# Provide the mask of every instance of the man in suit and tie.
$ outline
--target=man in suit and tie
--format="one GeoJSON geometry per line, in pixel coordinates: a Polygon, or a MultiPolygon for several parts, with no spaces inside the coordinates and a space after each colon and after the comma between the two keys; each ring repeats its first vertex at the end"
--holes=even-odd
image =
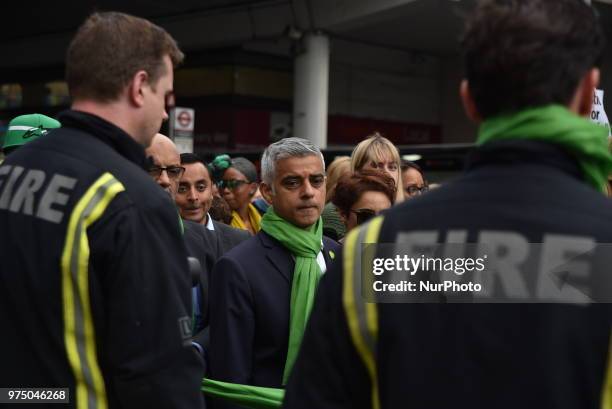
{"type": "Polygon", "coordinates": [[[210,323],[211,327],[210,367],[212,379],[233,383],[278,388],[283,386],[292,367],[304,330],[319,278],[329,267],[339,248],[337,243],[323,236],[320,215],[325,203],[325,166],[321,151],[306,139],[288,138],[270,145],[262,155],[262,195],[272,206],[262,219],[262,230],[224,255],[216,264],[211,275],[210,323]]]}

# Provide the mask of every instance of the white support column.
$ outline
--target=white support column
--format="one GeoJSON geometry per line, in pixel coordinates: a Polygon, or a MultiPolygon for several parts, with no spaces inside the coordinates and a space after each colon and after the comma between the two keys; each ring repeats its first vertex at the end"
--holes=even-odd
{"type": "Polygon", "coordinates": [[[294,64],[294,100],[293,123],[293,136],[308,139],[320,148],[325,148],[327,144],[327,128],[329,81],[329,38],[321,33],[306,33],[302,39],[300,54],[296,56],[294,64]]]}

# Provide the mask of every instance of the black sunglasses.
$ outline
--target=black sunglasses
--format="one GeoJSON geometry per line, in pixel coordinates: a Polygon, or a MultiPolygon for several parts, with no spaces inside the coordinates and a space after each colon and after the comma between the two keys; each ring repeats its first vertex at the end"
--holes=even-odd
{"type": "Polygon", "coordinates": [[[217,186],[219,190],[226,188],[230,190],[232,190],[244,184],[246,184],[251,183],[245,180],[230,179],[228,180],[224,179],[217,181],[217,186]]]}
{"type": "Polygon", "coordinates": [[[370,209],[359,209],[357,210],[352,210],[350,211],[356,215],[357,226],[358,225],[360,225],[368,221],[374,217],[375,217],[377,213],[374,210],[370,209]]]}

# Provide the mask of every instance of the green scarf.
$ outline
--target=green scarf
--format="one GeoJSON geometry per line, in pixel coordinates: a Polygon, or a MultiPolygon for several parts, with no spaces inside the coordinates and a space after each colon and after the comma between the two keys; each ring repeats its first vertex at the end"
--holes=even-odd
{"type": "Polygon", "coordinates": [[[477,143],[479,145],[498,140],[509,139],[537,140],[551,143],[562,147],[578,161],[587,182],[599,191],[606,191],[608,176],[612,171],[612,156],[608,149],[607,130],[571,112],[565,107],[558,105],[540,107],[527,109],[510,115],[503,115],[488,119],[481,124],[479,131],[477,143]]]}
{"type": "Polygon", "coordinates": [[[283,376],[283,385],[285,385],[293,367],[301,343],[308,318],[313,305],[317,286],[322,273],[316,259],[322,247],[322,222],[320,217],[315,224],[307,229],[302,229],[293,225],[280,217],[275,213],[273,208],[269,208],[263,217],[261,223],[262,230],[277,240],[296,257],[292,283],[290,307],[290,325],[288,351],[283,376]]]}
{"type": "MultiPolygon", "coordinates": [[[[315,224],[308,229],[301,229],[280,218],[270,206],[261,221],[261,229],[282,243],[294,256],[296,260],[292,283],[290,311],[290,325],[288,351],[283,376],[283,385],[285,385],[294,364],[301,343],[308,318],[313,305],[317,285],[321,275],[321,271],[316,259],[322,245],[322,222],[320,218],[315,224]]],[[[203,379],[202,390],[206,395],[227,400],[235,404],[255,409],[272,409],[281,407],[284,396],[284,390],[280,388],[271,388],[231,383],[207,379],[203,379]]]]}
{"type": "Polygon", "coordinates": [[[279,388],[271,388],[231,383],[207,379],[203,379],[201,390],[208,396],[216,398],[220,398],[241,406],[254,409],[274,409],[280,407],[284,398],[284,390],[279,388]]]}

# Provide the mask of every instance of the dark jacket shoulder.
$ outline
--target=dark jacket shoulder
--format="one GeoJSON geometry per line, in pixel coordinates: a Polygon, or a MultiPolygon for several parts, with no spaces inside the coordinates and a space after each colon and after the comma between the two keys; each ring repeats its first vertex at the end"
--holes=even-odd
{"type": "Polygon", "coordinates": [[[236,228],[213,220],[214,231],[219,234],[222,247],[222,254],[228,251],[237,245],[249,239],[251,236],[247,231],[236,228]]]}

